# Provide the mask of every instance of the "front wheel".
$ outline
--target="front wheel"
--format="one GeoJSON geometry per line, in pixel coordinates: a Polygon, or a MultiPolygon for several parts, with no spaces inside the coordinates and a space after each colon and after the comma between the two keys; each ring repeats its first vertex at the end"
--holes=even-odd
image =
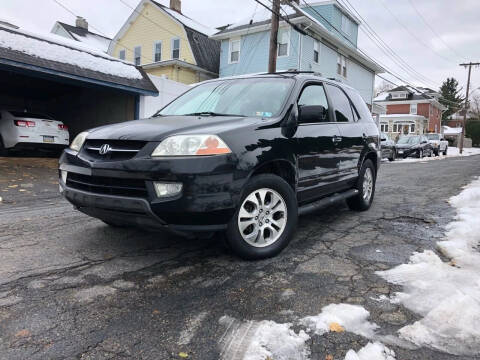
{"type": "Polygon", "coordinates": [[[375,172],[375,168],[371,160],[367,159],[363,164],[361,169],[359,175],[357,182],[356,189],[358,189],[359,193],[353,197],[347,199],[347,203],[348,207],[352,210],[359,211],[364,211],[369,209],[373,201],[375,190],[376,177],[375,172]]]}
{"type": "Polygon", "coordinates": [[[421,148],[418,153],[418,158],[422,159],[424,156],[423,150],[421,148]]]}
{"type": "Polygon", "coordinates": [[[262,174],[252,178],[246,186],[238,208],[228,225],[226,234],[228,243],[233,251],[242,258],[250,260],[262,259],[275,256],[287,246],[296,228],[298,217],[298,208],[295,194],[290,185],[278,176],[270,174],[262,174]]]}

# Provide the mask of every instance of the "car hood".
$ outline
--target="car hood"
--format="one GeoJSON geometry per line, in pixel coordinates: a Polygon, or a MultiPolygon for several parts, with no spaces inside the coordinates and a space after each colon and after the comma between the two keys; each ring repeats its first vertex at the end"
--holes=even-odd
{"type": "Polygon", "coordinates": [[[414,145],[410,144],[396,144],[396,148],[399,149],[408,149],[416,147],[415,143],[414,145]]]}
{"type": "Polygon", "coordinates": [[[216,116],[166,116],[140,120],[136,120],[103,126],[89,131],[88,139],[115,140],[131,140],[154,141],[159,141],[170,135],[177,134],[217,134],[237,128],[254,124],[263,121],[259,118],[236,117],[216,116]]]}

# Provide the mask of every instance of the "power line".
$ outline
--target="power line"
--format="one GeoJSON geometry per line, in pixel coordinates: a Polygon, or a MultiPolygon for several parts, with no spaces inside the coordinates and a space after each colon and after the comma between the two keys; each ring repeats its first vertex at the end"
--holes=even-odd
{"type": "Polygon", "coordinates": [[[423,22],[432,32],[440,41],[456,55],[461,58],[466,59],[465,57],[460,54],[446,43],[442,38],[435,30],[427,21],[425,18],[417,8],[412,0],[409,0],[410,3],[412,7],[423,22]]]}
{"type": "Polygon", "coordinates": [[[405,71],[412,79],[421,78],[423,82],[433,84],[435,87],[439,85],[433,80],[423,75],[411,66],[392,49],[380,36],[369,24],[366,20],[356,9],[350,2],[349,0],[345,0],[349,6],[342,4],[342,1],[339,2],[349,10],[355,12],[358,17],[362,20],[366,27],[360,26],[360,28],[375,45],[405,71]]]}
{"type": "Polygon", "coordinates": [[[420,38],[405,25],[400,20],[386,5],[383,0],[376,0],[382,4],[382,5],[390,14],[396,21],[401,26],[415,39],[425,47],[442,59],[451,63],[455,63],[454,61],[442,55],[432,48],[425,42],[420,38]]]}

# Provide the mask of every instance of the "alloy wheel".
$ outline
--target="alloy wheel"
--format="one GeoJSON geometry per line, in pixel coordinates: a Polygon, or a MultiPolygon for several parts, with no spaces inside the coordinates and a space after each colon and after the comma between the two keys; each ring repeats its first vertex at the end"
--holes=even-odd
{"type": "Polygon", "coordinates": [[[373,192],[373,182],[374,184],[373,174],[371,169],[367,167],[364,174],[363,181],[363,199],[367,202],[369,202],[373,192]]]}
{"type": "Polygon", "coordinates": [[[287,206],[285,201],[281,195],[273,189],[266,188],[262,188],[254,191],[247,196],[243,202],[239,210],[237,223],[239,231],[243,239],[250,245],[256,247],[265,247],[270,245],[277,241],[285,230],[287,219],[287,206]]]}

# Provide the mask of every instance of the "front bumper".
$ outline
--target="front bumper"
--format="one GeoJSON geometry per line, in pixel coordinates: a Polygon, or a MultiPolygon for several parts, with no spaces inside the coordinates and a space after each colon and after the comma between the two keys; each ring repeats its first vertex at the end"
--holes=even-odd
{"type": "Polygon", "coordinates": [[[396,149],[397,157],[401,157],[406,158],[412,156],[417,156],[419,151],[419,149],[415,148],[414,149],[410,148],[398,148],[396,149]]]}
{"type": "Polygon", "coordinates": [[[144,197],[136,197],[98,193],[73,187],[67,175],[67,181],[59,180],[61,193],[79,210],[93,217],[106,221],[118,222],[148,228],[162,228],[166,227],[179,231],[212,231],[225,229],[235,211],[240,192],[245,180],[235,173],[235,162],[232,155],[200,158],[184,158],[159,160],[146,158],[129,160],[118,162],[91,162],[80,159],[68,148],[60,158],[60,170],[82,175],[120,179],[140,179],[145,181],[147,193],[144,197]],[[182,193],[172,198],[160,198],[156,196],[153,185],[153,181],[179,182],[183,184],[182,193]]]}

